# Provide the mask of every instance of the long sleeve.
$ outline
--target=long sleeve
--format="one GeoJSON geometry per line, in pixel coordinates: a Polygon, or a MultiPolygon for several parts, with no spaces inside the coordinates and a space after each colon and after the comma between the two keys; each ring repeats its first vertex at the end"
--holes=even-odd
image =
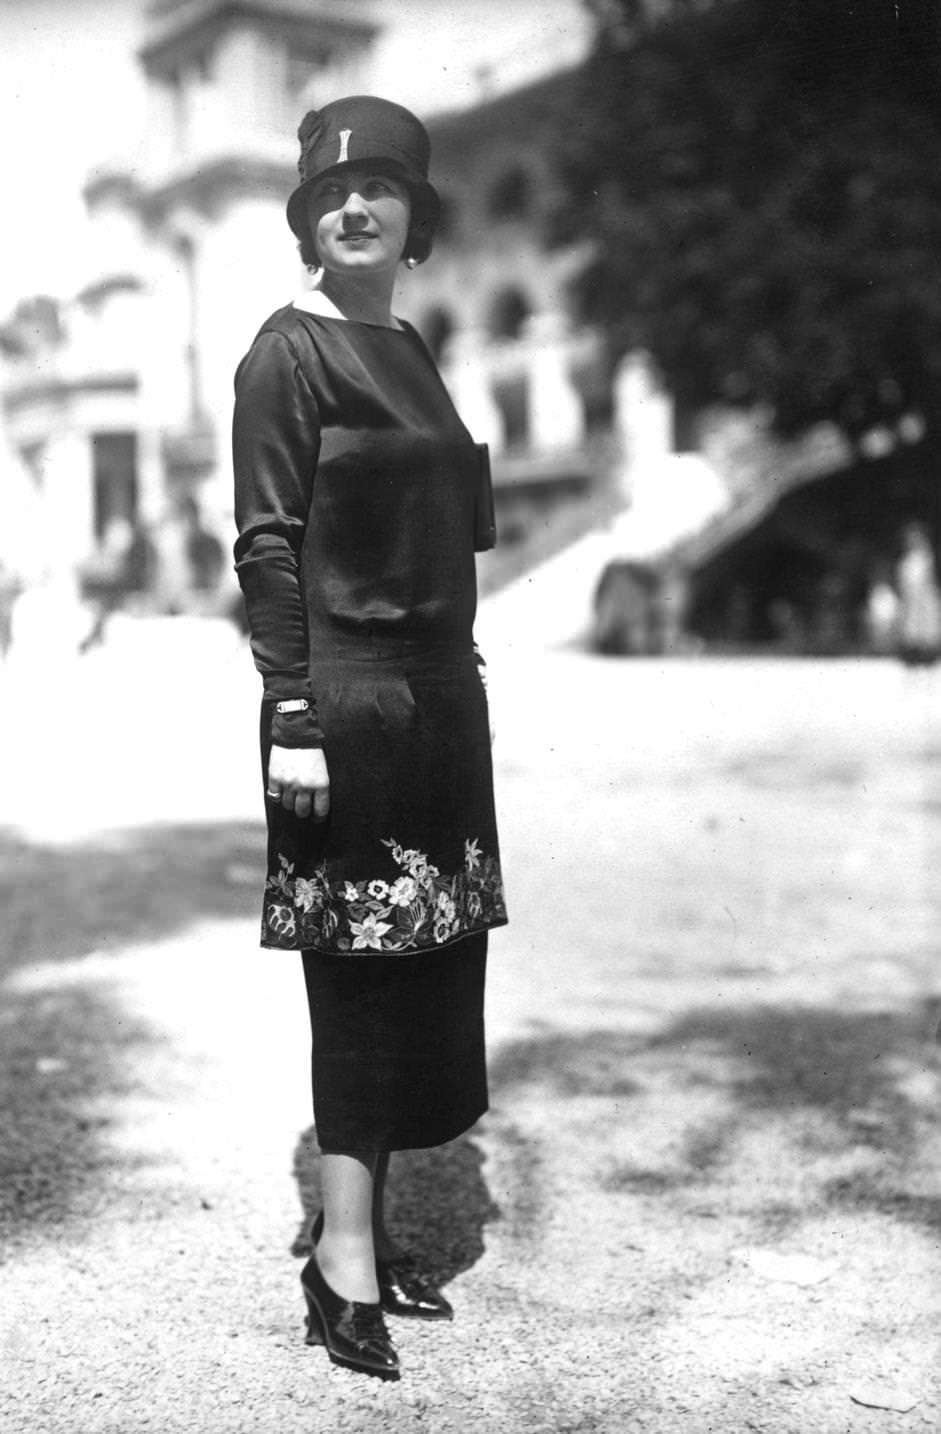
{"type": "Polygon", "coordinates": [[[315,747],[323,743],[309,680],[307,616],[300,574],[300,560],[320,446],[320,420],[315,396],[304,376],[289,337],[271,329],[258,336],[236,372],[233,447],[237,539],[234,550],[236,571],[245,600],[253,658],[263,680],[265,700],[307,699],[311,710],[273,716],[272,741],[286,747],[315,747]]]}

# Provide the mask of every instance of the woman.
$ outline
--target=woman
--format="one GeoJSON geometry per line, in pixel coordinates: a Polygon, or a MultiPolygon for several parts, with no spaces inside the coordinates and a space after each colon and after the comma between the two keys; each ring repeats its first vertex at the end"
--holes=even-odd
{"type": "Polygon", "coordinates": [[[896,573],[899,601],[899,636],[900,654],[904,663],[911,666],[930,666],[941,656],[941,598],[930,534],[924,525],[914,522],[906,525],[901,538],[902,553],[897,564],[896,573]]]}
{"type": "Polygon", "coordinates": [[[356,96],[307,114],[299,127],[301,182],[288,201],[287,217],[317,286],[267,319],[237,371],[234,434],[238,575],[245,597],[254,660],[264,679],[261,734],[269,835],[262,945],[302,952],[311,1023],[314,1114],[322,1157],[323,1209],[313,1228],[315,1250],[300,1276],[308,1307],[308,1341],[325,1343],[332,1361],[394,1379],[399,1366],[383,1314],[449,1319],[452,1308],[385,1229],[383,1197],[390,1150],[438,1145],[464,1132],[487,1108],[482,1006],[488,929],[506,922],[495,829],[486,699],[471,632],[476,602],[474,549],[493,544],[487,452],[471,442],[416,331],[392,315],[391,302],[400,262],[412,268],[430,253],[440,202],[428,179],[429,141],[413,114],[380,98],[356,96]]]}

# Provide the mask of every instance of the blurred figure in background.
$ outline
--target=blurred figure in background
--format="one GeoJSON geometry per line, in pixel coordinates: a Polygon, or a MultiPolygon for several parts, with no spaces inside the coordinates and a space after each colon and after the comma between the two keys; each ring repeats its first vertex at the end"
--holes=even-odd
{"type": "Polygon", "coordinates": [[[203,520],[197,500],[190,495],[183,500],[182,513],[184,532],[184,549],[190,592],[201,595],[204,602],[216,592],[226,569],[226,554],[222,543],[203,520]]]}
{"type": "Polygon", "coordinates": [[[768,620],[773,636],[773,644],[778,651],[789,654],[798,654],[805,650],[807,643],[807,635],[804,621],[793,601],[783,597],[777,597],[770,602],[768,609],[768,620]]]}
{"type": "Polygon", "coordinates": [[[10,648],[12,640],[13,610],[17,598],[21,590],[21,584],[15,574],[0,561],[0,661],[5,658],[10,648]]]}
{"type": "Polygon", "coordinates": [[[941,654],[941,596],[933,550],[927,529],[921,523],[910,523],[902,532],[902,553],[896,568],[896,579],[899,601],[899,652],[903,661],[910,665],[925,665],[935,662],[941,654]]]}
{"type": "Polygon", "coordinates": [[[79,576],[73,567],[49,568],[22,589],[15,600],[11,617],[10,666],[16,670],[17,680],[30,680],[59,666],[65,669],[84,649],[96,621],[96,609],[83,598],[79,576]]]}
{"type": "Polygon", "coordinates": [[[140,524],[132,524],[126,517],[116,516],[108,524],[100,550],[81,572],[82,589],[85,597],[95,608],[95,617],[91,628],[80,644],[80,651],[85,653],[105,641],[109,619],[117,612],[126,610],[133,599],[148,589],[153,579],[153,548],[146,531],[140,524]]]}
{"type": "Polygon", "coordinates": [[[598,581],[593,600],[592,648],[601,654],[619,656],[644,654],[649,651],[652,607],[653,575],[646,566],[626,560],[616,560],[607,564],[598,581]]]}
{"type": "Polygon", "coordinates": [[[688,578],[681,564],[676,561],[669,561],[664,567],[654,593],[653,610],[654,628],[653,651],[659,654],[675,655],[690,651],[693,646],[685,627],[688,602],[688,578]]]}
{"type": "Polygon", "coordinates": [[[156,537],[156,603],[158,610],[171,615],[196,613],[211,616],[224,610],[224,600],[231,597],[231,591],[221,592],[227,575],[225,551],[220,540],[205,523],[196,497],[187,492],[177,497],[160,524],[156,537]]]}
{"type": "Polygon", "coordinates": [[[898,594],[892,581],[891,567],[886,561],[880,561],[874,565],[867,594],[863,616],[866,644],[868,651],[875,655],[895,654],[898,645],[900,604],[898,594]]]}

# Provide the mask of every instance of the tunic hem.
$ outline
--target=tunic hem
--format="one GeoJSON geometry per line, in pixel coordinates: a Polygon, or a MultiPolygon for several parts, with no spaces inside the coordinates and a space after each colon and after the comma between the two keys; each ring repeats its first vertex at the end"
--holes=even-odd
{"type": "Polygon", "coordinates": [[[283,851],[277,854],[278,871],[268,877],[262,915],[262,946],[294,950],[315,949],[342,955],[365,951],[397,954],[413,950],[436,949],[462,937],[507,921],[499,858],[482,849],[478,838],[464,838],[462,862],[457,870],[443,872],[418,848],[406,848],[392,838],[381,839],[388,860],[385,876],[356,880],[332,877],[326,858],[304,877],[283,851]]]}
{"type": "Polygon", "coordinates": [[[323,954],[355,959],[362,956],[374,956],[380,954],[392,956],[414,954],[418,952],[431,952],[448,948],[471,936],[482,934],[508,925],[508,918],[504,916],[486,923],[469,926],[444,941],[398,948],[393,951],[383,951],[379,948],[369,947],[341,951],[335,947],[320,946],[312,942],[306,942],[302,945],[291,945],[269,939],[263,934],[259,944],[262,949],[297,953],[307,950],[317,951],[323,954]]]}

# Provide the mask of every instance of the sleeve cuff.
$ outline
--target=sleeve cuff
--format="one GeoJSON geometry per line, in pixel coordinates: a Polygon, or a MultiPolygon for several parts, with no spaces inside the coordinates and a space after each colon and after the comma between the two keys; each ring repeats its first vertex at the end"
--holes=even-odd
{"type": "Polygon", "coordinates": [[[282,714],[273,709],[271,725],[271,744],[287,748],[315,748],[324,746],[324,736],[314,710],[310,709],[305,711],[292,712],[282,714]]]}

